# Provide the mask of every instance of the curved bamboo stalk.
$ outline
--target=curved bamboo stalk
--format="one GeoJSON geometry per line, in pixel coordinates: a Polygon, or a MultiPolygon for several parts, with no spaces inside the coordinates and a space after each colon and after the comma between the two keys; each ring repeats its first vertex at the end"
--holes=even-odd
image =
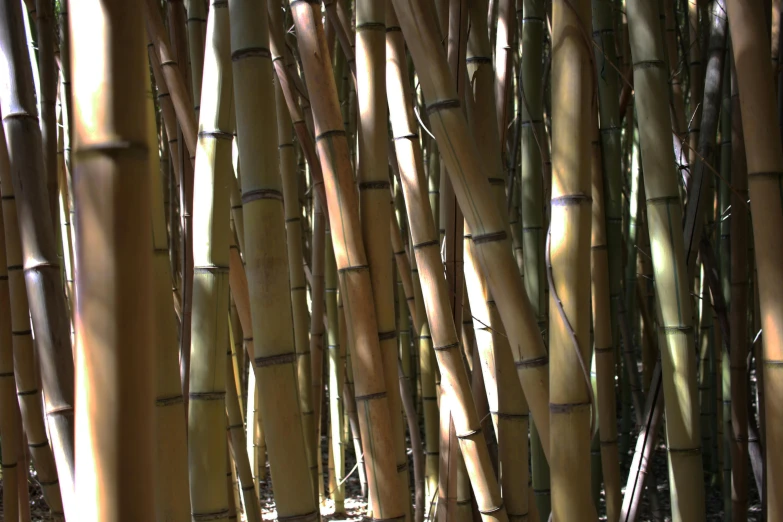
{"type": "Polygon", "coordinates": [[[370,495],[374,518],[395,518],[405,514],[403,499],[398,488],[393,486],[397,480],[394,443],[387,435],[392,427],[391,415],[400,416],[399,408],[392,412],[389,406],[388,391],[383,378],[383,365],[378,336],[378,328],[369,267],[359,224],[358,206],[351,172],[350,153],[341,117],[331,64],[324,59],[330,55],[326,49],[320,15],[316,15],[311,4],[293,0],[291,4],[308,89],[313,95],[311,99],[315,121],[316,139],[324,175],[330,207],[329,214],[341,284],[346,297],[344,304],[347,322],[352,325],[352,346],[357,349],[352,361],[356,383],[356,398],[367,466],[370,495]]]}
{"type": "MultiPolygon", "coordinates": [[[[175,522],[188,522],[190,518],[190,498],[187,453],[187,428],[178,360],[178,335],[176,319],[172,313],[173,297],[171,290],[172,275],[169,269],[166,217],[164,211],[162,185],[154,179],[150,182],[152,234],[154,293],[154,318],[157,344],[156,355],[156,395],[155,406],[156,428],[156,471],[158,478],[156,501],[156,514],[158,518],[175,522]]],[[[148,139],[155,137],[156,131],[152,102],[148,98],[148,139]]],[[[158,173],[157,147],[150,145],[151,173],[158,173]]]]}
{"type": "MultiPolygon", "coordinates": [[[[313,412],[310,343],[308,328],[310,319],[307,304],[307,290],[303,262],[304,257],[301,238],[303,233],[301,208],[298,198],[298,185],[295,154],[290,115],[285,104],[284,96],[279,80],[275,83],[276,91],[277,125],[278,145],[284,205],[293,318],[295,346],[297,357],[297,378],[302,424],[306,439],[305,448],[309,469],[316,463],[312,435],[315,429],[313,412]]],[[[318,491],[317,484],[314,480],[312,484],[315,495],[318,491]]]]}
{"type": "Polygon", "coordinates": [[[660,326],[665,342],[661,347],[663,366],[663,382],[666,392],[667,434],[673,520],[705,520],[704,487],[702,473],[693,324],[681,225],[682,213],[671,145],[671,121],[664,94],[667,73],[664,67],[662,42],[659,29],[658,9],[655,4],[630,0],[627,5],[631,48],[633,54],[636,95],[636,109],[638,114],[648,221],[658,301],[662,319],[660,326]]]}
{"type": "MultiPolygon", "coordinates": [[[[42,160],[40,155],[41,137],[35,106],[35,99],[30,62],[24,52],[24,33],[19,3],[11,0],[0,3],[0,47],[7,58],[0,74],[4,88],[0,89],[0,103],[6,109],[3,119],[10,160],[12,182],[16,193],[23,258],[23,265],[32,320],[41,367],[41,378],[44,388],[46,413],[66,512],[77,519],[73,484],[75,467],[74,458],[74,377],[70,333],[70,320],[62,286],[52,219],[47,199],[42,160]]],[[[29,330],[29,323],[22,330],[29,330]]]]}
{"type": "Polygon", "coordinates": [[[218,521],[226,521],[228,516],[228,499],[226,490],[217,486],[223,482],[227,470],[225,436],[226,353],[229,349],[229,337],[227,320],[229,275],[229,182],[231,173],[231,147],[233,136],[230,127],[232,107],[232,77],[230,64],[229,20],[228,6],[226,0],[213,0],[210,5],[204,66],[206,73],[202,92],[198,142],[194,177],[194,208],[198,208],[193,217],[194,245],[193,255],[194,269],[190,380],[188,418],[188,447],[192,514],[195,519],[208,516],[218,521]]]}
{"type": "Polygon", "coordinates": [[[245,227],[245,251],[255,352],[256,384],[259,390],[259,401],[275,494],[276,507],[280,517],[303,517],[317,519],[319,514],[312,495],[300,495],[299,490],[308,483],[308,464],[298,395],[296,350],[294,340],[283,205],[283,197],[277,150],[277,129],[271,55],[268,49],[269,33],[267,7],[264,2],[248,3],[231,0],[228,5],[231,18],[231,42],[239,149],[242,172],[242,198],[245,227]]]}
{"type": "Polygon", "coordinates": [[[150,202],[152,177],[159,175],[149,157],[157,154],[156,141],[147,124],[152,113],[145,101],[142,13],[125,2],[76,2],[72,7],[72,58],[75,108],[73,160],[74,199],[78,204],[75,226],[77,233],[77,289],[76,352],[77,402],[76,411],[78,466],[75,484],[80,521],[121,521],[127,517],[150,520],[155,514],[155,481],[154,366],[153,267],[150,202]],[[79,24],[88,19],[107,38],[97,55],[92,50],[95,43],[79,24]],[[135,451],[125,451],[125,437],[133,438],[135,451]],[[121,106],[116,105],[114,95],[124,100],[121,106]],[[126,413],[117,417],[118,406],[126,413]]]}
{"type": "MultiPolygon", "coordinates": [[[[532,412],[541,422],[542,439],[548,441],[548,424],[541,420],[548,418],[548,359],[511,250],[510,241],[495,199],[491,197],[476,146],[471,136],[458,98],[449,78],[448,66],[432,29],[434,22],[426,7],[410,0],[393,0],[401,27],[414,60],[425,95],[433,133],[441,142],[440,153],[448,168],[449,176],[453,176],[455,192],[473,234],[473,239],[478,248],[479,258],[509,336],[516,365],[524,371],[522,384],[532,412]]],[[[549,452],[547,441],[544,452],[549,452]]]]}

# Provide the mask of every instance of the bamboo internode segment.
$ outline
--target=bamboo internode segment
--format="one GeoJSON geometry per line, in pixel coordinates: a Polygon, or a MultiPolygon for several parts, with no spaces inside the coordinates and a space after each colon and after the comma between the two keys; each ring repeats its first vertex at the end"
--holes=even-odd
{"type": "Polygon", "coordinates": [[[657,6],[634,0],[628,2],[628,20],[634,67],[634,82],[636,90],[636,109],[638,114],[648,220],[654,271],[661,316],[660,330],[664,388],[666,397],[667,436],[669,455],[673,520],[705,520],[704,487],[702,478],[701,437],[698,422],[699,412],[694,345],[694,327],[681,225],[682,211],[675,172],[674,156],[671,145],[671,121],[665,98],[667,71],[665,66],[657,6]]]}
{"type": "MultiPolygon", "coordinates": [[[[783,227],[783,216],[780,189],[783,178],[783,155],[779,125],[770,109],[775,103],[772,78],[767,56],[769,42],[760,28],[765,27],[764,15],[761,5],[737,0],[727,0],[733,53],[737,75],[745,147],[747,152],[747,170],[748,186],[754,215],[752,220],[761,320],[763,351],[763,385],[765,425],[766,435],[764,441],[768,448],[774,448],[783,443],[783,426],[779,421],[781,414],[781,403],[772,399],[783,394],[783,347],[781,340],[783,328],[783,276],[779,262],[783,254],[781,242],[775,238],[783,227]]],[[[780,494],[783,483],[783,463],[774,457],[775,451],[766,451],[766,489],[767,515],[770,520],[783,516],[783,498],[780,494]]]]}

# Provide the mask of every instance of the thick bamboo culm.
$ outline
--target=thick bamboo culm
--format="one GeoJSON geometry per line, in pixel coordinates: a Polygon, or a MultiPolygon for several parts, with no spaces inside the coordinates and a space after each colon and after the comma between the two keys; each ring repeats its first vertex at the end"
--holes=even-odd
{"type": "Polygon", "coordinates": [[[229,1],[231,23],[231,58],[233,65],[237,123],[245,235],[244,259],[246,263],[254,344],[254,362],[261,418],[265,422],[264,430],[278,515],[282,517],[298,517],[317,518],[318,514],[313,495],[308,495],[309,471],[298,393],[297,374],[298,368],[293,329],[282,187],[277,150],[277,126],[271,55],[268,48],[269,34],[267,7],[265,2],[250,3],[229,1]],[[296,489],[305,487],[305,495],[300,495],[296,489]],[[270,125],[260,125],[264,120],[270,125]]]}
{"type": "Polygon", "coordinates": [[[77,261],[76,382],[76,452],[79,463],[75,479],[79,521],[120,521],[128,518],[151,519],[155,512],[155,436],[154,409],[155,383],[154,364],[153,269],[150,184],[158,175],[158,161],[151,162],[149,148],[156,152],[155,133],[149,132],[144,73],[143,20],[140,12],[124,2],[80,2],[71,7],[74,97],[73,190],[80,211],[76,214],[77,261]],[[93,23],[104,30],[107,43],[98,57],[92,54],[93,41],[78,24],[97,10],[102,14],[93,23]],[[127,440],[133,440],[134,452],[124,451],[127,440]],[[114,103],[114,95],[124,99],[121,107],[114,103]],[[97,58],[102,74],[93,74],[97,58]]]}
{"type": "Polygon", "coordinates": [[[59,482],[53,453],[49,441],[40,397],[41,391],[38,380],[32,333],[29,327],[29,311],[24,274],[19,268],[22,264],[22,252],[15,197],[12,183],[4,130],[0,130],[0,186],[4,224],[4,243],[8,273],[13,357],[16,383],[16,393],[21,415],[22,424],[27,442],[27,449],[22,451],[29,451],[40,479],[45,498],[54,517],[61,520],[64,515],[59,482]]]}
{"type": "Polygon", "coordinates": [[[194,268],[189,401],[188,416],[188,451],[190,468],[191,513],[194,518],[209,516],[218,521],[228,521],[228,493],[221,487],[226,471],[225,423],[225,354],[230,350],[227,315],[229,294],[229,181],[231,174],[231,145],[233,137],[230,127],[232,104],[232,83],[228,4],[223,0],[213,0],[210,7],[204,64],[205,73],[202,91],[198,141],[194,175],[194,208],[198,208],[193,217],[193,256],[194,268]]]}
{"type": "MultiPolygon", "coordinates": [[[[57,88],[58,84],[55,57],[54,7],[51,2],[44,0],[35,0],[36,14],[36,28],[39,41],[38,52],[39,65],[38,70],[41,90],[39,103],[41,112],[40,116],[41,124],[43,163],[49,204],[55,235],[59,236],[59,218],[57,164],[57,125],[56,108],[57,88]]],[[[69,121],[70,125],[75,127],[76,122],[69,121]]]]}
{"type": "MultiPolygon", "coordinates": [[[[45,400],[46,421],[52,438],[51,443],[57,467],[57,474],[66,514],[77,518],[74,491],[75,457],[74,448],[74,366],[70,335],[70,319],[60,281],[60,268],[57,258],[56,237],[47,197],[42,158],[38,152],[41,147],[41,137],[35,105],[35,91],[30,63],[25,53],[23,21],[19,3],[9,0],[0,3],[0,50],[6,57],[0,72],[0,103],[3,107],[3,121],[10,160],[12,185],[17,196],[16,202],[22,250],[22,266],[15,269],[23,269],[33,328],[36,333],[36,343],[45,400]]],[[[25,321],[22,332],[30,331],[30,322],[25,321]]]]}
{"type": "MultiPolygon", "coordinates": [[[[489,182],[482,171],[479,155],[454,89],[449,79],[448,66],[434,33],[432,15],[426,7],[406,0],[393,0],[402,30],[412,55],[427,102],[431,131],[441,140],[440,155],[448,166],[449,176],[453,176],[455,192],[472,232],[482,266],[506,328],[517,367],[523,370],[522,384],[534,418],[548,419],[548,358],[517,268],[503,219],[490,192],[489,182]]],[[[541,422],[539,428],[543,436],[545,453],[549,449],[548,422],[541,422]]]]}
{"type": "Polygon", "coordinates": [[[671,147],[671,121],[665,97],[667,72],[664,68],[661,34],[658,28],[658,5],[633,0],[628,2],[628,21],[634,69],[635,100],[639,123],[649,233],[651,243],[656,245],[652,252],[658,302],[662,320],[659,329],[664,344],[660,347],[663,361],[663,381],[666,397],[667,422],[666,426],[673,521],[705,520],[704,487],[702,475],[698,401],[692,308],[687,276],[687,269],[680,226],[682,213],[676,180],[674,156],[671,147]]]}
{"type": "Polygon", "coordinates": [[[319,93],[311,98],[314,116],[316,142],[321,161],[329,204],[329,215],[341,288],[345,294],[344,306],[347,320],[352,326],[352,345],[356,351],[352,360],[355,380],[355,394],[361,427],[362,440],[367,464],[368,483],[374,518],[394,518],[404,515],[406,503],[395,485],[398,474],[396,470],[394,444],[387,435],[392,428],[391,414],[401,415],[399,410],[391,411],[383,375],[383,366],[370,271],[359,224],[359,211],[352,177],[349,148],[340,113],[335,84],[320,18],[315,13],[311,4],[303,2],[292,2],[291,6],[308,89],[312,93],[319,93]]]}
{"type": "MultiPolygon", "coordinates": [[[[783,354],[779,340],[783,312],[781,306],[783,291],[783,275],[776,260],[781,258],[780,243],[771,239],[783,225],[782,204],[779,190],[783,168],[783,151],[781,147],[780,129],[774,119],[774,112],[769,110],[775,103],[771,73],[765,57],[769,42],[758,29],[764,25],[761,6],[730,0],[727,2],[733,53],[735,62],[745,147],[747,155],[747,171],[748,187],[754,211],[752,222],[758,282],[763,348],[763,378],[765,447],[774,448],[783,442],[780,405],[769,399],[780,394],[783,389],[782,368],[783,354]]],[[[779,494],[783,485],[783,464],[774,457],[775,452],[767,450],[765,457],[767,518],[773,520],[783,516],[783,500],[779,494]]]]}

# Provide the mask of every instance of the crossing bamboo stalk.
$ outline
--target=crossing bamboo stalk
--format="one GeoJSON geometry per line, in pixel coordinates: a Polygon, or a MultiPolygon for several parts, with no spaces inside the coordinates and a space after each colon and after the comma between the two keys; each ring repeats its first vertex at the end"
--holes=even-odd
{"type": "Polygon", "coordinates": [[[635,101],[639,124],[648,223],[657,293],[662,322],[658,325],[662,340],[663,382],[666,398],[668,455],[673,520],[705,520],[704,488],[702,472],[694,342],[694,329],[681,226],[682,213],[675,171],[674,157],[671,146],[671,122],[665,96],[667,74],[663,60],[663,48],[660,34],[657,5],[633,0],[628,2],[628,22],[634,69],[635,101]]]}
{"type": "Polygon", "coordinates": [[[260,409],[275,495],[276,508],[280,517],[303,517],[316,520],[319,514],[312,495],[307,494],[307,486],[310,482],[300,406],[298,398],[297,367],[286,242],[282,184],[279,165],[275,99],[272,71],[267,8],[265,2],[248,3],[230,0],[229,5],[231,24],[231,58],[233,66],[239,157],[242,168],[242,198],[245,227],[245,243],[244,260],[246,264],[255,352],[254,357],[260,409]],[[304,486],[305,495],[298,494],[304,486]]]}
{"type": "Polygon", "coordinates": [[[188,410],[188,448],[192,517],[198,519],[208,517],[218,521],[226,521],[229,515],[227,491],[220,486],[227,472],[225,432],[226,354],[229,349],[228,323],[226,319],[229,303],[229,181],[231,174],[231,148],[233,133],[230,127],[232,107],[232,79],[228,3],[224,0],[213,0],[210,5],[204,62],[204,80],[201,93],[198,141],[194,173],[194,205],[193,226],[193,260],[194,266],[189,403],[188,410]]]}
{"type": "MultiPolygon", "coordinates": [[[[48,203],[41,152],[41,136],[35,104],[35,94],[31,65],[24,51],[24,31],[20,7],[17,2],[9,0],[0,4],[0,48],[6,57],[0,72],[0,103],[4,108],[3,121],[10,160],[11,178],[18,198],[16,202],[23,257],[23,267],[33,327],[36,333],[36,342],[45,397],[45,412],[66,512],[75,518],[74,477],[74,370],[70,334],[70,320],[61,283],[53,221],[48,203]]],[[[22,330],[30,330],[29,323],[22,330]]]]}
{"type": "MultiPolygon", "coordinates": [[[[428,103],[427,108],[432,133],[441,141],[440,154],[448,166],[447,170],[453,178],[455,191],[478,248],[479,258],[507,330],[517,367],[523,370],[523,387],[534,418],[547,419],[548,372],[547,367],[548,361],[529,301],[526,296],[500,212],[496,207],[496,200],[490,196],[488,180],[482,171],[479,155],[451,81],[447,62],[433,31],[434,21],[426,8],[408,0],[394,0],[395,10],[418,72],[421,85],[428,103]]],[[[548,423],[541,421],[542,438],[548,442],[548,423]]]]}

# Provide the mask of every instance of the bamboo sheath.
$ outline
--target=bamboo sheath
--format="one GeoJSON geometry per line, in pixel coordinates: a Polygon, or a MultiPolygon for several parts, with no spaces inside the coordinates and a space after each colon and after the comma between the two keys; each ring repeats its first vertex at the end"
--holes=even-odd
{"type": "Polygon", "coordinates": [[[591,237],[592,305],[594,337],[594,361],[597,377],[597,399],[601,460],[606,502],[607,521],[619,521],[622,498],[620,488],[620,458],[618,448],[615,385],[615,357],[611,326],[609,290],[608,255],[604,201],[601,147],[597,123],[592,126],[593,138],[591,145],[592,222],[591,237]]]}
{"type": "MultiPolygon", "coordinates": [[[[17,203],[23,259],[23,265],[33,327],[35,331],[45,397],[45,410],[66,511],[74,515],[74,420],[73,416],[74,392],[73,358],[70,339],[70,320],[61,283],[55,236],[47,198],[42,161],[40,154],[41,138],[36,111],[31,66],[24,52],[24,36],[20,6],[14,1],[0,2],[0,47],[7,58],[1,72],[4,88],[0,90],[0,103],[4,107],[3,121],[9,153],[11,178],[18,198],[17,203]]],[[[29,321],[22,331],[30,331],[29,321]]]]}
{"type": "Polygon", "coordinates": [[[596,520],[596,513],[590,493],[590,454],[592,397],[588,389],[587,363],[590,359],[590,266],[580,260],[587,258],[590,232],[590,129],[593,122],[593,64],[590,44],[586,36],[591,17],[590,3],[586,1],[567,3],[563,1],[553,3],[552,118],[552,172],[551,214],[548,268],[550,292],[549,351],[553,369],[557,368],[550,382],[550,466],[552,478],[552,515],[554,520],[596,520]]]}
{"type": "MultiPolygon", "coordinates": [[[[314,431],[313,418],[311,364],[309,330],[309,314],[307,304],[307,290],[303,262],[304,257],[301,238],[303,233],[301,208],[298,198],[298,185],[295,154],[290,116],[286,107],[280,81],[275,81],[278,139],[278,146],[284,203],[286,233],[294,330],[295,346],[297,357],[297,381],[303,430],[305,434],[307,462],[310,470],[316,461],[312,435],[314,431]]],[[[313,492],[317,494],[317,484],[313,482],[313,492]]]]}
{"type": "MultiPolygon", "coordinates": [[[[156,386],[155,409],[156,433],[156,469],[159,493],[156,497],[156,516],[160,519],[176,522],[186,522],[190,520],[190,496],[188,474],[186,422],[178,360],[178,334],[175,316],[171,313],[173,302],[171,287],[172,275],[169,268],[168,243],[162,186],[154,178],[150,185],[150,199],[152,231],[154,298],[154,317],[157,346],[156,351],[156,386]]],[[[151,172],[157,175],[157,148],[152,145],[152,139],[155,135],[154,107],[148,98],[148,135],[151,172]]]]}
{"type": "MultiPolygon", "coordinates": [[[[455,192],[471,229],[481,263],[509,336],[517,368],[523,371],[523,387],[533,415],[541,420],[547,418],[548,373],[546,356],[541,338],[514,259],[502,218],[489,191],[489,185],[482,171],[478,153],[450,81],[446,62],[432,30],[434,22],[425,7],[405,0],[394,0],[403,33],[417,67],[422,87],[429,103],[428,110],[433,134],[441,140],[440,152],[454,181],[455,192]]],[[[540,427],[544,440],[548,440],[548,422],[542,422],[540,427]]],[[[548,442],[544,450],[548,453],[548,442]]]]}
{"type": "Polygon", "coordinates": [[[79,460],[76,477],[77,519],[91,521],[150,520],[155,514],[155,433],[154,412],[155,380],[154,368],[153,265],[151,226],[151,177],[158,175],[157,160],[151,166],[149,149],[157,150],[146,119],[151,116],[145,98],[142,16],[133,6],[120,2],[84,2],[73,5],[72,62],[75,110],[73,160],[74,200],[80,209],[76,215],[77,256],[76,371],[76,450],[79,460]],[[96,11],[102,13],[92,23],[105,31],[106,45],[94,53],[94,42],[78,25],[96,11]],[[128,441],[133,440],[134,452],[123,451],[128,441]],[[124,100],[121,106],[115,104],[114,95],[124,100]],[[95,74],[96,63],[100,64],[100,74],[95,74]]]}
{"type": "Polygon", "coordinates": [[[205,79],[202,91],[198,141],[194,177],[194,204],[193,229],[194,233],[193,252],[194,269],[188,431],[188,446],[192,515],[194,519],[228,520],[228,493],[219,486],[226,472],[225,421],[226,353],[229,349],[228,322],[225,315],[228,309],[229,233],[229,181],[231,174],[231,144],[234,136],[230,129],[232,106],[232,77],[230,65],[229,17],[227,1],[214,0],[210,6],[204,63],[205,79]]]}
{"type": "Polygon", "coordinates": [[[64,517],[62,500],[54,457],[47,433],[40,395],[41,391],[37,375],[37,365],[34,350],[25,280],[22,270],[22,253],[15,198],[12,182],[4,131],[0,131],[0,189],[2,193],[2,203],[4,223],[4,242],[8,272],[13,358],[18,402],[27,445],[27,451],[31,454],[45,498],[56,520],[64,517]]]}
{"type": "Polygon", "coordinates": [[[657,294],[662,320],[658,330],[665,342],[661,347],[663,366],[663,383],[666,397],[667,433],[673,520],[704,520],[705,512],[698,413],[693,321],[680,222],[682,213],[674,169],[674,160],[670,145],[671,122],[664,98],[666,75],[662,62],[663,49],[659,31],[650,29],[659,24],[657,6],[634,0],[628,4],[630,42],[633,56],[637,112],[639,121],[648,223],[651,243],[656,245],[652,252],[657,294]]]}
{"type": "MultiPolygon", "coordinates": [[[[0,436],[3,442],[0,454],[0,464],[3,476],[3,515],[9,521],[29,522],[30,518],[28,512],[26,518],[20,518],[22,507],[19,489],[26,489],[26,480],[19,480],[18,468],[25,469],[25,479],[27,464],[21,439],[22,435],[21,418],[16,395],[17,385],[14,364],[12,339],[11,308],[6,257],[6,247],[4,227],[0,226],[0,280],[0,436]]],[[[0,178],[7,178],[8,162],[4,133],[0,129],[0,171],[6,174],[0,174],[0,178]]],[[[48,459],[52,459],[50,449],[48,459]]]]}
{"type": "Polygon", "coordinates": [[[313,95],[311,99],[314,114],[316,141],[324,174],[327,198],[330,203],[329,215],[341,288],[345,293],[345,307],[346,319],[351,329],[352,346],[356,348],[352,361],[356,385],[355,393],[367,466],[369,489],[374,519],[396,518],[404,515],[405,509],[399,488],[394,487],[397,477],[392,427],[390,414],[400,416],[400,409],[391,411],[383,377],[383,367],[370,272],[359,225],[359,214],[351,171],[349,148],[341,118],[334,79],[328,57],[320,16],[315,15],[312,3],[292,1],[291,6],[308,89],[313,95]]]}
{"type": "Polygon", "coordinates": [[[242,168],[242,198],[245,227],[245,247],[244,256],[247,272],[255,353],[256,385],[259,390],[259,403],[275,492],[276,507],[280,517],[303,516],[318,519],[313,495],[299,495],[297,489],[308,483],[308,464],[298,396],[297,365],[289,282],[282,186],[279,165],[274,87],[272,81],[271,53],[268,48],[269,34],[267,7],[264,2],[250,3],[231,0],[228,5],[231,18],[231,42],[239,151],[242,168]]]}
{"type": "MultiPolygon", "coordinates": [[[[783,414],[780,404],[770,398],[779,395],[783,389],[783,379],[780,379],[783,357],[779,341],[783,312],[780,304],[783,293],[783,280],[777,260],[781,258],[780,243],[772,239],[783,227],[781,220],[781,200],[779,192],[783,167],[783,152],[781,148],[780,130],[769,108],[774,106],[773,83],[765,57],[768,42],[759,29],[764,22],[760,5],[732,0],[727,3],[738,84],[745,149],[747,154],[747,180],[754,214],[752,221],[763,336],[763,379],[765,443],[767,448],[774,448],[783,441],[783,429],[779,420],[783,414]]],[[[775,451],[766,451],[766,490],[764,494],[767,504],[767,518],[773,520],[783,515],[783,502],[780,492],[783,487],[783,466],[774,456],[775,451]]]]}

